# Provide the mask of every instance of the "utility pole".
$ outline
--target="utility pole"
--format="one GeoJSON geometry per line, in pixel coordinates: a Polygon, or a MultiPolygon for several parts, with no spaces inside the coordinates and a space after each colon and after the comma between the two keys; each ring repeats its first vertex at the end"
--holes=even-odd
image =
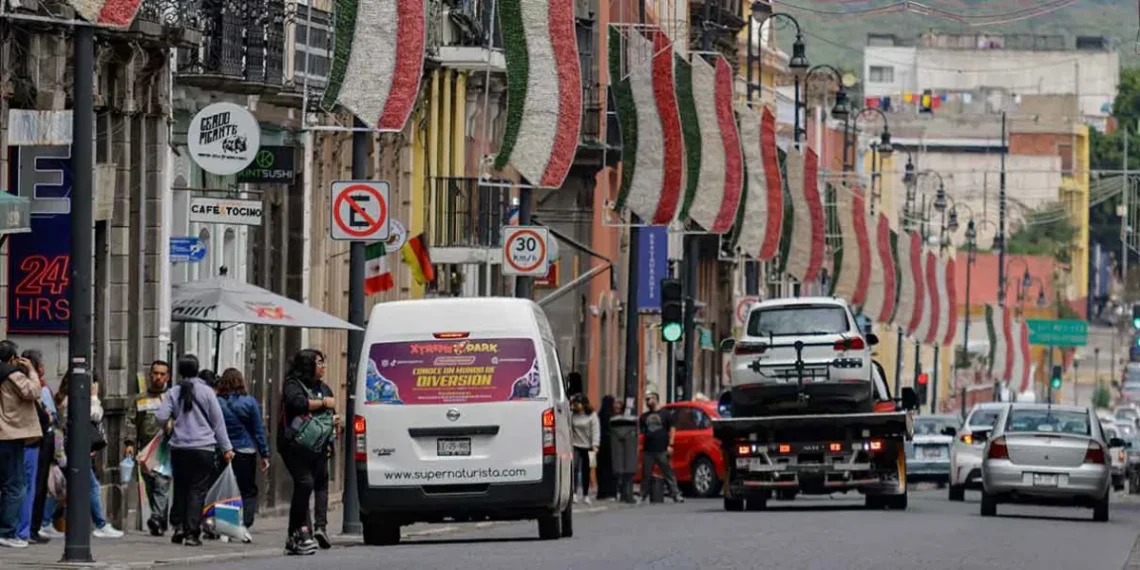
{"type": "MultiPolygon", "coordinates": [[[[531,211],[532,191],[530,187],[526,186],[522,186],[519,190],[519,226],[526,226],[531,224],[531,211]]],[[[531,299],[533,278],[524,276],[517,276],[515,284],[515,296],[520,298],[531,299]]]]}
{"type": "Polygon", "coordinates": [[[66,451],[68,458],[66,471],[67,493],[66,533],[62,563],[93,563],[90,540],[92,520],[91,515],[90,486],[92,463],[90,454],[92,426],[90,422],[91,390],[90,360],[93,341],[93,232],[94,124],[94,28],[88,25],[80,25],[73,28],[74,70],[73,133],[70,165],[72,185],[70,227],[71,269],[70,310],[68,345],[70,378],[68,394],[67,440],[66,451]]]}
{"type": "MultiPolygon", "coordinates": [[[[625,307],[626,328],[624,388],[627,411],[637,415],[640,411],[638,404],[640,398],[638,377],[640,349],[640,322],[638,308],[639,283],[640,279],[638,261],[640,236],[639,225],[642,221],[631,211],[627,263],[627,295],[625,307]]],[[[643,26],[647,19],[646,0],[639,0],[639,21],[643,26]]],[[[522,222],[522,206],[520,202],[520,225],[522,222]]],[[[526,213],[529,215],[529,206],[526,213]]]]}
{"type": "MultiPolygon", "coordinates": [[[[999,224],[998,231],[999,247],[998,270],[998,304],[999,308],[1005,309],[1006,287],[1006,234],[1007,199],[1006,172],[1007,142],[1007,123],[1006,112],[1002,111],[1001,116],[1000,173],[999,178],[999,224]]],[[[993,396],[995,401],[1001,401],[1000,380],[995,382],[993,396]]]]}
{"type": "MultiPolygon", "coordinates": [[[[365,244],[361,241],[351,241],[350,245],[349,264],[349,322],[363,328],[359,330],[350,330],[348,334],[346,394],[344,422],[351,426],[355,416],[355,396],[360,362],[364,339],[365,313],[364,274],[365,256],[365,244]]],[[[360,519],[355,457],[355,435],[353,429],[343,429],[343,444],[344,483],[342,494],[343,516],[343,534],[359,534],[363,531],[360,519]]],[[[371,133],[359,119],[355,119],[352,140],[352,179],[364,180],[368,177],[367,170],[371,133]]]]}
{"type": "Polygon", "coordinates": [[[1129,255],[1130,214],[1129,207],[1129,197],[1131,189],[1129,170],[1129,129],[1127,123],[1123,127],[1123,154],[1122,175],[1123,179],[1122,200],[1121,248],[1121,281],[1123,285],[1123,298],[1126,302],[1130,300],[1127,287],[1127,279],[1129,255]]]}

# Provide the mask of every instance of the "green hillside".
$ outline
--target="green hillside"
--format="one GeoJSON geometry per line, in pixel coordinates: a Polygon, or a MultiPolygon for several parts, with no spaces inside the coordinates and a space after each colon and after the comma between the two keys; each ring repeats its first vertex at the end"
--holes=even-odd
{"type": "MultiPolygon", "coordinates": [[[[897,0],[790,0],[786,2],[774,2],[776,11],[792,14],[803,26],[808,57],[813,64],[828,63],[845,70],[856,71],[862,69],[862,51],[868,33],[892,33],[910,39],[929,29],[946,32],[1017,34],[1057,34],[1067,36],[1070,47],[1074,36],[1103,36],[1114,38],[1120,51],[1122,66],[1140,67],[1140,45],[1137,40],[1140,17],[1136,0],[1078,0],[1075,4],[1038,17],[1013,22],[988,25],[972,25],[939,16],[910,13],[891,13],[883,15],[865,12],[871,9],[897,4],[897,0]]],[[[927,0],[924,4],[933,8],[967,16],[969,22],[989,22],[982,17],[1011,13],[1024,14],[1035,6],[1057,4],[1056,0],[927,0]]],[[[777,33],[785,50],[789,52],[793,34],[782,30],[777,33]]]]}

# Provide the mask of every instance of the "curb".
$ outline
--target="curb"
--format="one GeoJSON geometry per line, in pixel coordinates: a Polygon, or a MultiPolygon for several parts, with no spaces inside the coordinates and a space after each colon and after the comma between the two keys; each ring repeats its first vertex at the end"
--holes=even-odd
{"type": "MultiPolygon", "coordinates": [[[[94,568],[110,570],[126,570],[225,562],[256,558],[270,557],[284,553],[282,547],[235,551],[234,552],[163,559],[145,562],[117,563],[96,562],[87,564],[81,563],[65,563],[19,562],[15,566],[43,569],[63,569],[94,568]]],[[[480,530],[519,521],[482,521],[467,527],[452,525],[440,526],[401,533],[403,539],[420,537],[445,536],[475,530],[480,530]]],[[[363,547],[359,535],[333,534],[333,549],[363,547]]],[[[624,507],[624,505],[608,505],[603,504],[574,510],[576,514],[593,514],[624,507]]]]}

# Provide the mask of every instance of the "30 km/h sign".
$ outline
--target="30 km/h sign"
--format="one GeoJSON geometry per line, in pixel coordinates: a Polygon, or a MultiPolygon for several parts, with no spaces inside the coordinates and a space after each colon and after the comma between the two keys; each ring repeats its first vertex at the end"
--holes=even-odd
{"type": "Polygon", "coordinates": [[[331,197],[332,203],[330,233],[332,239],[350,241],[373,241],[387,239],[390,233],[389,210],[389,184],[384,181],[338,181],[331,184],[331,197]]]}
{"type": "Polygon", "coordinates": [[[548,255],[549,251],[548,246],[549,234],[546,228],[538,226],[503,226],[503,274],[521,276],[545,276],[549,268],[548,255]]]}

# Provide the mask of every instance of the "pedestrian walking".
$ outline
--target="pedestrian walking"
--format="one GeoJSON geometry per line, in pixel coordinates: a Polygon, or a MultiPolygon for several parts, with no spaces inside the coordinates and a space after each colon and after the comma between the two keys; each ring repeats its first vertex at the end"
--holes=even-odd
{"type": "Polygon", "coordinates": [[[204,369],[199,371],[198,377],[204,381],[211,389],[216,389],[218,381],[218,377],[214,371],[209,369],[204,369]]]}
{"type": "Polygon", "coordinates": [[[0,344],[0,547],[23,548],[28,546],[28,542],[17,537],[21,506],[25,489],[25,450],[28,443],[38,443],[43,434],[35,406],[41,395],[39,383],[29,361],[18,356],[16,344],[5,341],[0,344]]]}
{"type": "Polygon", "coordinates": [[[674,450],[673,446],[676,432],[674,420],[670,411],[659,409],[659,395],[655,393],[648,393],[646,400],[648,411],[641,416],[639,421],[640,429],[644,436],[642,455],[641,501],[647,500],[652,486],[652,475],[654,465],[659,469],[669,492],[676,503],[684,502],[671,463],[671,458],[674,450]]]}
{"type": "MultiPolygon", "coordinates": [[[[170,364],[163,360],[156,360],[150,365],[146,393],[137,398],[135,404],[135,421],[137,441],[138,445],[145,447],[158,435],[165,432],[166,425],[156,417],[163,399],[169,389],[171,372],[170,364]]],[[[168,528],[168,518],[171,478],[163,474],[150,471],[144,463],[139,463],[151,515],[146,524],[151,536],[162,536],[168,528]]],[[[125,452],[127,456],[135,456],[135,447],[128,442],[125,452]]]]}
{"type": "Polygon", "coordinates": [[[277,441],[278,450],[293,480],[293,490],[289,515],[286,554],[306,555],[315,553],[317,546],[330,549],[331,545],[326,531],[328,502],[328,467],[332,445],[341,419],[335,414],[336,404],[332,391],[322,380],[325,370],[324,354],[314,349],[303,349],[294,356],[283,386],[282,419],[277,441]],[[309,498],[314,497],[314,512],[310,521],[309,498]]]}
{"type": "Polygon", "coordinates": [[[234,367],[223,372],[217,387],[217,396],[225,421],[227,433],[235,452],[232,464],[242,498],[244,523],[245,529],[252,529],[256,515],[258,494],[257,479],[258,467],[263,472],[267,471],[270,464],[270,454],[260,407],[257,400],[249,394],[242,373],[234,367]]]}
{"type": "Polygon", "coordinates": [[[613,404],[613,414],[609,422],[609,437],[611,441],[611,453],[618,500],[628,503],[635,503],[636,499],[633,492],[633,484],[638,462],[638,419],[626,411],[624,402],[616,399],[613,404]]]}
{"type": "Polygon", "coordinates": [[[574,450],[576,471],[578,487],[574,500],[590,503],[591,474],[596,462],[596,455],[600,442],[600,429],[598,417],[586,396],[578,393],[572,400],[572,414],[571,418],[572,436],[572,445],[574,450]]]}
{"type": "Polygon", "coordinates": [[[170,524],[173,528],[172,543],[193,546],[201,546],[201,519],[206,495],[212,482],[215,449],[221,448],[224,462],[231,460],[234,454],[228,437],[224,418],[214,391],[199,376],[199,361],[194,355],[187,354],[181,357],[176,365],[180,383],[165,394],[155,416],[162,423],[174,419],[169,443],[174,484],[173,497],[169,515],[170,524]]]}
{"type": "MultiPolygon", "coordinates": [[[[43,400],[46,387],[42,379],[42,355],[37,351],[25,351],[21,356],[27,363],[29,375],[39,388],[39,399],[34,403],[42,436],[37,440],[28,440],[24,450],[24,481],[23,498],[21,502],[17,535],[18,539],[35,544],[49,543],[50,538],[41,536],[37,527],[32,526],[33,510],[36,500],[36,492],[40,463],[40,454],[43,443],[53,435],[50,412],[44,407],[43,400]],[[32,533],[34,527],[37,532],[32,533]]],[[[50,401],[50,390],[47,391],[50,401]]]]}
{"type": "MultiPolygon", "coordinates": [[[[58,422],[58,413],[53,392],[48,384],[42,354],[39,350],[25,350],[21,356],[29,360],[39,377],[41,389],[39,406],[46,414],[47,423],[38,453],[36,473],[29,524],[29,543],[46,543],[53,537],[42,533],[43,513],[48,493],[48,481],[55,455],[55,438],[58,422]]],[[[41,413],[41,425],[45,418],[41,413]]]]}
{"type": "MultiPolygon", "coordinates": [[[[89,495],[92,521],[94,529],[92,535],[99,538],[115,539],[123,537],[123,533],[106,520],[104,503],[102,497],[100,482],[95,471],[95,463],[93,459],[89,482],[89,495]]],[[[68,408],[68,393],[71,379],[70,371],[64,375],[56,395],[57,407],[61,419],[57,431],[55,460],[60,469],[66,470],[68,463],[66,447],[68,408]]],[[[91,446],[89,453],[92,458],[107,445],[103,424],[104,411],[98,393],[100,381],[98,375],[92,374],[91,379],[90,427],[92,434],[91,446]]],[[[58,502],[49,498],[45,500],[44,515],[45,523],[53,520],[58,502]]],[[[45,529],[41,526],[41,535],[45,529]]]]}
{"type": "Polygon", "coordinates": [[[613,467],[610,432],[610,421],[614,415],[615,399],[612,395],[605,395],[601,401],[598,411],[598,415],[600,430],[600,444],[596,455],[597,459],[596,463],[595,476],[597,487],[596,495],[598,500],[611,499],[617,495],[616,482],[613,467]]]}

